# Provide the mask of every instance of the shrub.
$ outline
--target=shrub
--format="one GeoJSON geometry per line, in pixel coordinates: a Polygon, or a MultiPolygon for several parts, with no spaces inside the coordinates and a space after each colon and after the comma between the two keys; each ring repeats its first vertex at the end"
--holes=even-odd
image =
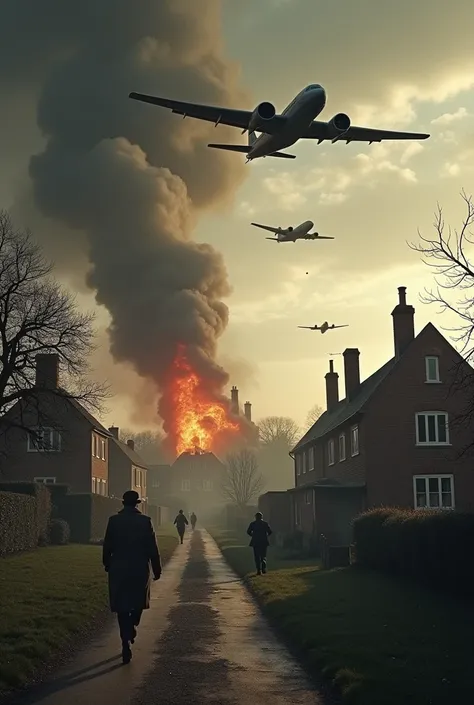
{"type": "Polygon", "coordinates": [[[47,486],[41,483],[27,482],[0,482],[0,491],[11,492],[19,494],[32,496],[36,499],[35,508],[35,519],[37,536],[36,545],[46,545],[48,538],[48,530],[51,514],[51,497],[47,486]]]}
{"type": "Polygon", "coordinates": [[[60,514],[69,524],[71,533],[70,537],[71,541],[79,543],[88,543],[92,540],[98,540],[103,539],[109,517],[123,507],[119,500],[88,493],[79,493],[77,494],[67,494],[58,500],[58,510],[60,514]]]}
{"type": "Polygon", "coordinates": [[[11,492],[0,492],[0,556],[33,549],[38,545],[38,534],[36,514],[37,510],[35,497],[11,492]]]}
{"type": "Polygon", "coordinates": [[[471,594],[474,581],[474,513],[466,513],[451,511],[427,511],[392,509],[383,508],[366,512],[354,521],[355,563],[364,568],[376,569],[399,576],[404,576],[415,579],[429,586],[435,587],[458,594],[471,594]]]}
{"type": "Polygon", "coordinates": [[[49,527],[49,542],[53,545],[66,545],[69,543],[70,535],[70,529],[69,524],[65,520],[56,518],[51,521],[49,527]]]}

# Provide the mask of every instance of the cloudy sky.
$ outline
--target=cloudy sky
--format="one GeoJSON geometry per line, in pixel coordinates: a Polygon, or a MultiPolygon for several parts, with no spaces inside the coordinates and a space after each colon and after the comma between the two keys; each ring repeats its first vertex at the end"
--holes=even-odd
{"type": "MultiPolygon", "coordinates": [[[[439,327],[449,327],[454,322],[418,300],[421,291],[432,284],[432,273],[406,244],[417,239],[417,229],[430,236],[437,201],[444,207],[447,222],[458,225],[464,213],[459,191],[474,192],[474,58],[471,29],[474,19],[474,7],[462,1],[420,0],[416,3],[375,0],[343,0],[335,4],[313,0],[241,0],[223,3],[223,51],[240,69],[240,83],[247,95],[239,107],[252,108],[263,99],[273,102],[279,113],[306,84],[318,82],[326,87],[327,103],[321,118],[328,119],[339,111],[349,113],[353,124],[431,133],[427,142],[385,143],[380,145],[302,142],[289,150],[298,156],[293,162],[265,159],[246,165],[245,178],[236,192],[233,204],[201,215],[193,235],[197,241],[210,243],[224,256],[233,292],[226,301],[230,310],[230,323],[220,342],[220,358],[241,390],[241,401],[252,400],[255,418],[271,414],[292,416],[302,424],[311,405],[325,402],[324,379],[331,353],[340,353],[347,347],[359,347],[362,379],[393,355],[391,310],[397,302],[397,286],[406,285],[408,300],[415,306],[417,332],[430,320],[439,327]],[[279,245],[265,240],[265,234],[250,227],[250,221],[286,226],[312,219],[319,233],[334,236],[336,240],[279,245]],[[296,328],[326,321],[350,326],[324,335],[296,328]]],[[[0,202],[8,208],[24,185],[28,158],[40,142],[27,90],[14,98],[24,108],[12,134],[5,125],[1,134],[0,202]]],[[[153,395],[131,370],[113,364],[104,345],[95,360],[100,371],[106,371],[117,393],[105,422],[141,426],[153,404],[153,395]],[[132,412],[129,395],[134,393],[145,413],[132,412]]],[[[69,284],[76,287],[85,306],[94,301],[85,291],[81,280],[69,277],[69,284]]],[[[105,330],[108,314],[101,308],[98,321],[105,330]]],[[[342,357],[333,358],[341,376],[342,357]]],[[[202,153],[202,170],[206,172],[206,152],[202,153]]]]}

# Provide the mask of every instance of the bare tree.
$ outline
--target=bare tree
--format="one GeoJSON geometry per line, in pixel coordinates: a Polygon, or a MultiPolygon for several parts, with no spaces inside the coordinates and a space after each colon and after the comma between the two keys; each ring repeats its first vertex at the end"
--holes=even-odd
{"type": "Polygon", "coordinates": [[[306,419],[306,424],[307,429],[311,428],[313,425],[320,417],[323,413],[323,409],[319,404],[315,404],[308,412],[306,419]]]}
{"type": "MultiPolygon", "coordinates": [[[[52,265],[44,257],[41,250],[28,232],[15,229],[7,211],[0,211],[0,415],[4,415],[18,401],[34,402],[39,393],[35,387],[36,355],[54,353],[58,355],[64,375],[64,388],[53,391],[59,396],[76,399],[92,410],[100,410],[108,394],[108,387],[90,379],[88,360],[94,345],[93,315],[80,312],[73,297],[51,277],[52,265]]],[[[8,428],[10,422],[4,417],[2,421],[3,431],[8,428]]],[[[24,428],[20,421],[12,424],[24,428]]]]}
{"type": "Polygon", "coordinates": [[[136,432],[126,429],[122,429],[120,433],[120,440],[125,443],[129,440],[133,440],[135,449],[145,462],[151,464],[159,464],[164,462],[165,458],[161,444],[164,439],[164,435],[158,431],[147,430],[140,432],[136,432]]]}
{"type": "Polygon", "coordinates": [[[222,494],[224,498],[241,509],[244,509],[253,499],[257,498],[263,489],[265,484],[264,479],[259,470],[256,454],[245,448],[238,452],[229,454],[226,459],[227,466],[225,479],[222,485],[222,494]]]}
{"type": "Polygon", "coordinates": [[[289,417],[277,416],[269,416],[260,420],[258,424],[260,440],[263,445],[269,445],[276,442],[287,445],[290,450],[295,445],[301,433],[300,429],[294,420],[289,417]]]}
{"type": "MultiPolygon", "coordinates": [[[[462,390],[468,402],[452,421],[458,425],[471,429],[474,418],[474,373],[472,369],[474,354],[473,338],[474,330],[474,264],[469,258],[468,252],[474,243],[474,236],[471,229],[474,224],[474,199],[463,190],[460,194],[465,206],[465,214],[458,229],[445,224],[442,206],[438,204],[433,225],[435,234],[431,237],[425,237],[418,231],[420,242],[417,244],[409,243],[410,248],[421,254],[423,263],[433,269],[436,286],[432,289],[425,289],[425,294],[421,297],[422,303],[437,304],[442,312],[449,311],[455,314],[459,320],[459,325],[454,328],[444,328],[450,335],[464,360],[451,371],[451,393],[462,390]]],[[[460,456],[468,450],[474,450],[474,440],[461,450],[460,456]]]]}

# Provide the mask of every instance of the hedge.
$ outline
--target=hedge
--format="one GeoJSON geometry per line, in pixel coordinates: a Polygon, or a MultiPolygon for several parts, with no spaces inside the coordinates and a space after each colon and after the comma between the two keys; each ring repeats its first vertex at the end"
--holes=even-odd
{"type": "Polygon", "coordinates": [[[430,586],[461,595],[472,595],[474,580],[474,513],[466,513],[453,511],[430,511],[408,510],[393,508],[381,508],[364,513],[354,521],[355,563],[360,567],[379,570],[391,574],[415,579],[430,586]]]}
{"type": "Polygon", "coordinates": [[[34,549],[38,544],[37,505],[35,497],[17,493],[0,491],[0,556],[34,549]]]}
{"type": "Polygon", "coordinates": [[[51,500],[51,496],[47,486],[40,483],[28,482],[0,482],[0,491],[32,496],[36,500],[35,505],[35,517],[37,537],[35,545],[43,545],[47,543],[48,539],[48,532],[52,509],[51,500]]]}
{"type": "Polygon", "coordinates": [[[123,505],[121,501],[95,494],[87,493],[80,493],[76,494],[67,494],[57,498],[58,516],[67,521],[70,528],[70,541],[78,543],[86,543],[103,539],[109,517],[121,509],[123,505]]]}

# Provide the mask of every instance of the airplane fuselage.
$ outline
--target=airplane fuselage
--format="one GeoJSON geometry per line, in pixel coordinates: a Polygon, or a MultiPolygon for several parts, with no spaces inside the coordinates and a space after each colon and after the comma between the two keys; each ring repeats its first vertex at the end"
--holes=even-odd
{"type": "Polygon", "coordinates": [[[263,133],[256,140],[247,154],[247,159],[250,160],[268,155],[281,150],[294,144],[299,140],[314,120],[322,111],[326,104],[326,94],[324,88],[318,84],[314,84],[303,89],[284,110],[282,114],[286,119],[286,126],[276,134],[263,133]]]}
{"type": "Polygon", "coordinates": [[[323,334],[329,329],[329,325],[327,321],[323,323],[320,329],[321,333],[322,334],[323,334]]]}
{"type": "Polygon", "coordinates": [[[308,220],[299,225],[291,230],[288,228],[279,233],[277,237],[280,242],[294,242],[299,239],[305,238],[306,236],[314,226],[313,222],[308,220]]]}

